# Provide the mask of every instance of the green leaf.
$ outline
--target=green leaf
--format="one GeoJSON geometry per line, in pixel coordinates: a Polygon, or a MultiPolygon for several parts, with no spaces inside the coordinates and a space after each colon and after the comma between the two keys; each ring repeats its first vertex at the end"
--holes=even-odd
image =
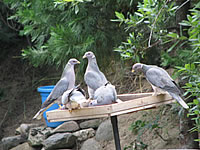
{"type": "Polygon", "coordinates": [[[195,64],[192,63],[190,66],[191,71],[192,70],[195,70],[195,64]]]}
{"type": "Polygon", "coordinates": [[[79,10],[79,8],[77,4],[75,7],[75,14],[78,14],[79,10]]]}
{"type": "Polygon", "coordinates": [[[187,37],[186,36],[182,36],[178,38],[181,40],[187,40],[187,37]]]}
{"type": "Polygon", "coordinates": [[[190,70],[190,64],[185,64],[185,68],[188,70],[190,70]]]}
{"type": "Polygon", "coordinates": [[[199,110],[195,110],[194,112],[197,116],[198,114],[199,116],[200,112],[199,110]]]}
{"type": "Polygon", "coordinates": [[[194,99],[193,102],[195,105],[198,105],[199,103],[200,102],[196,99],[194,99]]]}
{"type": "Polygon", "coordinates": [[[119,19],[124,20],[125,18],[123,14],[118,12],[115,12],[115,14],[119,19]]]}
{"type": "Polygon", "coordinates": [[[167,51],[167,52],[171,52],[174,48],[179,42],[178,40],[177,42],[172,45],[167,51]]]}
{"type": "Polygon", "coordinates": [[[171,37],[176,39],[180,37],[179,36],[177,33],[169,32],[170,33],[166,35],[169,37],[171,37]]]}
{"type": "Polygon", "coordinates": [[[183,26],[191,26],[191,23],[187,21],[183,20],[185,21],[183,21],[180,23],[179,24],[183,26]]]}
{"type": "Polygon", "coordinates": [[[136,12],[135,11],[135,15],[142,17],[143,17],[143,14],[136,12]]]}

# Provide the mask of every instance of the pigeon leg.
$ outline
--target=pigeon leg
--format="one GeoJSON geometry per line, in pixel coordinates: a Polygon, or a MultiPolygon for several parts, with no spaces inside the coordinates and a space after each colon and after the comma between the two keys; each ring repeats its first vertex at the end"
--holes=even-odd
{"type": "Polygon", "coordinates": [[[72,106],[70,101],[67,105],[67,107],[70,113],[72,112],[72,106]]]}
{"type": "Polygon", "coordinates": [[[64,104],[61,108],[61,110],[65,110],[66,108],[66,106],[64,104]]]}
{"type": "Polygon", "coordinates": [[[78,105],[78,109],[81,109],[81,105],[79,103],[78,105]]]}
{"type": "Polygon", "coordinates": [[[159,95],[158,90],[158,88],[153,85],[151,85],[153,89],[154,93],[153,92],[152,96],[155,96],[159,95]]]}
{"type": "Polygon", "coordinates": [[[88,87],[89,100],[92,100],[94,97],[94,90],[92,89],[88,86],[88,87]]]}
{"type": "Polygon", "coordinates": [[[166,94],[166,91],[163,91],[163,90],[159,88],[154,86],[153,84],[152,87],[154,91],[155,92],[151,95],[153,96],[157,96],[161,94],[166,94]]]}

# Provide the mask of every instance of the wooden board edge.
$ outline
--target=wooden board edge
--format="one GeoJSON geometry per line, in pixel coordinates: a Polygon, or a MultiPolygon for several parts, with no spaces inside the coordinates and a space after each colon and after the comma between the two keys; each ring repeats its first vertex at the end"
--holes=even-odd
{"type": "Polygon", "coordinates": [[[60,119],[64,118],[68,118],[83,117],[92,116],[89,114],[92,114],[98,116],[110,114],[112,112],[112,108],[111,105],[108,105],[104,106],[98,106],[98,108],[92,107],[87,107],[79,109],[74,110],[73,109],[71,114],[68,110],[57,110],[59,109],[53,110],[46,112],[47,118],[49,120],[56,118],[60,119]]]}
{"type": "Polygon", "coordinates": [[[177,100],[172,99],[164,102],[156,103],[148,105],[136,107],[134,108],[121,111],[117,111],[110,114],[110,116],[123,115],[123,114],[135,112],[143,110],[155,108],[164,104],[169,104],[174,102],[177,100]]]}
{"type": "Polygon", "coordinates": [[[77,117],[64,118],[54,119],[50,119],[47,121],[52,122],[67,121],[75,120],[88,119],[102,118],[105,117],[110,117],[110,114],[103,114],[101,115],[97,115],[93,116],[95,115],[87,116],[85,116],[81,117],[83,116],[77,117]]]}

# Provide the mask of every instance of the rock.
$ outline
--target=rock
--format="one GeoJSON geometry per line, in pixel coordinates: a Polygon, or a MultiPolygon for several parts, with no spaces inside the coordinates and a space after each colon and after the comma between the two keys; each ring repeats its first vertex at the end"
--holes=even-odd
{"type": "Polygon", "coordinates": [[[0,150],[3,150],[3,146],[1,140],[0,143],[0,150]]]}
{"type": "Polygon", "coordinates": [[[91,120],[88,120],[80,123],[80,128],[83,129],[92,128],[97,129],[101,122],[101,120],[99,119],[95,119],[91,120]]]}
{"type": "Polygon", "coordinates": [[[53,135],[47,138],[47,139],[43,141],[44,150],[56,149],[61,148],[71,148],[75,145],[76,141],[76,137],[71,133],[57,133],[53,135]]]}
{"type": "Polygon", "coordinates": [[[108,141],[113,139],[113,134],[112,125],[110,120],[105,120],[107,121],[102,122],[98,128],[96,132],[96,134],[95,139],[100,142],[101,141],[108,141]]]}
{"type": "Polygon", "coordinates": [[[9,150],[38,150],[38,147],[37,149],[32,147],[26,142],[26,143],[21,144],[9,150]]]}
{"type": "MultiPolygon", "coordinates": [[[[55,149],[58,150],[75,150],[73,149],[65,149],[61,148],[63,149],[55,149]]],[[[45,150],[45,148],[40,149],[43,150],[45,150]]]]}
{"type": "Polygon", "coordinates": [[[20,135],[15,135],[17,136],[6,137],[2,139],[2,144],[3,150],[7,150],[16,146],[26,141],[26,139],[20,135]]]}
{"type": "Polygon", "coordinates": [[[99,143],[93,138],[86,140],[81,147],[81,149],[79,150],[101,150],[102,149],[99,143]]]}
{"type": "Polygon", "coordinates": [[[20,127],[19,126],[16,130],[16,134],[21,134],[23,136],[27,137],[29,133],[29,130],[32,128],[41,126],[41,124],[21,124],[20,127]]]}
{"type": "MultiPolygon", "coordinates": [[[[65,149],[61,148],[63,149],[55,149],[58,150],[75,150],[73,149],[65,149]]],[[[45,150],[45,148],[40,149],[43,150],[45,150]]]]}
{"type": "Polygon", "coordinates": [[[75,135],[76,136],[78,141],[82,141],[86,140],[95,136],[95,130],[92,128],[88,128],[90,129],[84,129],[73,133],[73,135],[75,135]]]}
{"type": "Polygon", "coordinates": [[[52,129],[48,127],[34,127],[36,128],[31,128],[29,133],[28,140],[29,144],[32,146],[41,146],[43,141],[50,135],[52,134],[52,129]]]}
{"type": "Polygon", "coordinates": [[[67,121],[69,122],[65,122],[53,130],[53,133],[57,133],[68,132],[72,132],[76,131],[80,129],[78,124],[74,121],[67,121]]]}

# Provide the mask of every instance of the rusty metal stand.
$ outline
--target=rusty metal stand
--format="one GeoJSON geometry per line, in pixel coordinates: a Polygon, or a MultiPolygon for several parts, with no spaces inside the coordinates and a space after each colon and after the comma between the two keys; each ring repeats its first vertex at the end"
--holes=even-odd
{"type": "Polygon", "coordinates": [[[112,116],[110,117],[113,129],[114,138],[116,150],[121,150],[120,139],[119,137],[118,124],[117,116],[112,116]]]}

